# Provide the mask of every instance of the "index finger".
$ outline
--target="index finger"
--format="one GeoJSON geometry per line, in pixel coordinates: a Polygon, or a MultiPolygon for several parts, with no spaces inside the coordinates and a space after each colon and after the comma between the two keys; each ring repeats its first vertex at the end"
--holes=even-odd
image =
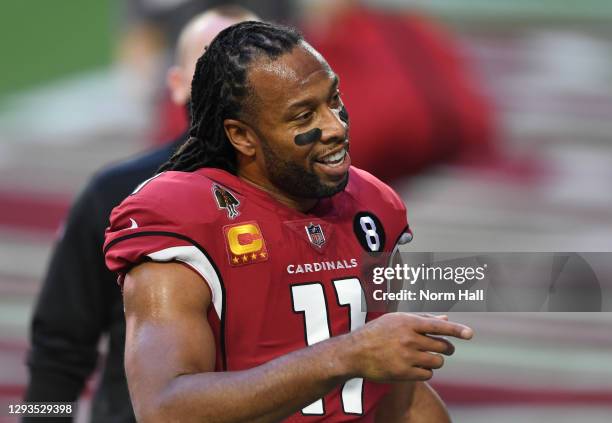
{"type": "Polygon", "coordinates": [[[433,318],[440,319],[448,321],[448,315],[444,314],[442,315],[438,315],[427,313],[419,313],[420,316],[428,318],[433,318]]]}
{"type": "Polygon", "coordinates": [[[418,326],[417,325],[416,331],[423,334],[447,336],[451,336],[462,339],[468,340],[473,337],[473,330],[469,327],[465,325],[451,321],[447,321],[435,318],[424,318],[418,326]]]}

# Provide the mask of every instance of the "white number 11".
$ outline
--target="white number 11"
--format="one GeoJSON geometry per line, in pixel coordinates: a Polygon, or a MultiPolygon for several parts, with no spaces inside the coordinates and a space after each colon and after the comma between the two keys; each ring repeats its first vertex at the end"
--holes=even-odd
{"type": "MultiPolygon", "coordinates": [[[[293,305],[293,311],[304,314],[305,333],[307,345],[311,345],[330,338],[330,325],[323,285],[317,282],[291,286],[293,305]]],[[[364,294],[359,279],[355,278],[333,280],[338,306],[348,306],[350,315],[350,331],[355,330],[365,324],[367,313],[362,311],[361,305],[365,303],[364,294]]],[[[345,382],[341,396],[343,411],[348,414],[363,414],[363,400],[362,396],[363,386],[363,378],[354,378],[345,382]]],[[[302,413],[306,415],[325,415],[323,399],[320,399],[302,409],[302,413]]]]}

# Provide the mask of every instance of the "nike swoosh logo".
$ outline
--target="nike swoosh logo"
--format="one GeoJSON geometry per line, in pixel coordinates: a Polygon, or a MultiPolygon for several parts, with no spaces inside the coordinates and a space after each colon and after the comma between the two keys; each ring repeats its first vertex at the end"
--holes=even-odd
{"type": "Polygon", "coordinates": [[[130,218],[129,220],[131,221],[131,226],[127,229],[134,229],[139,227],[137,223],[134,219],[130,218]]]}

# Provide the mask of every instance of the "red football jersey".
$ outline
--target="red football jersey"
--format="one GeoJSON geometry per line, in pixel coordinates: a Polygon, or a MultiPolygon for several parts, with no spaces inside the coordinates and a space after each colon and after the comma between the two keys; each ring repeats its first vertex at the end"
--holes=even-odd
{"type": "MultiPolygon", "coordinates": [[[[212,294],[212,305],[206,313],[216,341],[216,371],[241,370],[255,367],[275,358],[357,328],[381,313],[366,312],[360,269],[364,257],[392,251],[401,235],[408,231],[405,205],[390,188],[368,173],[351,167],[348,188],[332,197],[320,200],[312,211],[303,213],[279,203],[267,193],[229,173],[218,169],[203,168],[193,172],[165,172],[145,182],[119,206],[113,210],[105,244],[106,263],[111,270],[123,275],[133,266],[146,260],[183,262],[188,265],[206,281],[212,294]]],[[[350,380],[286,420],[290,422],[307,421],[373,421],[376,404],[388,390],[388,386],[359,379],[350,380]]]]}

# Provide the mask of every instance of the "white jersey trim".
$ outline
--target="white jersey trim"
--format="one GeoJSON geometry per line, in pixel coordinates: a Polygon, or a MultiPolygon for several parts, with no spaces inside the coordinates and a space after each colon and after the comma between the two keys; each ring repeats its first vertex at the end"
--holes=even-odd
{"type": "Polygon", "coordinates": [[[204,279],[210,288],[212,297],[212,304],[220,320],[222,315],[223,293],[220,278],[214,267],[204,253],[194,246],[177,246],[164,249],[147,255],[152,260],[160,262],[167,262],[175,260],[188,264],[204,279]]]}

